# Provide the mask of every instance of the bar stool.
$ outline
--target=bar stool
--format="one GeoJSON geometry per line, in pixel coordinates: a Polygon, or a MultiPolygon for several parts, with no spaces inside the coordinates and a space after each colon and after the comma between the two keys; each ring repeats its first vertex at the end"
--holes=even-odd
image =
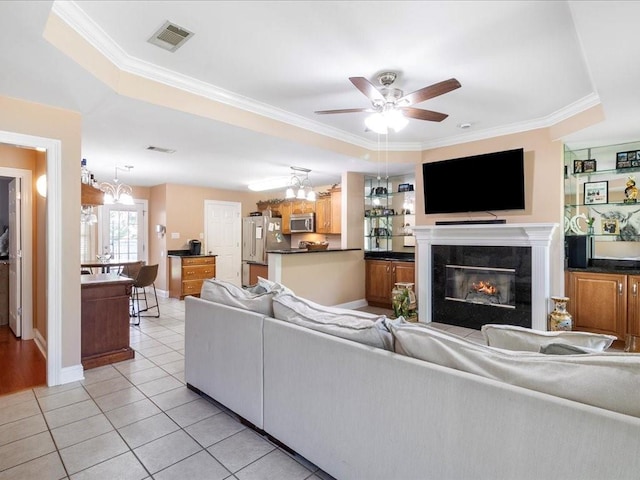
{"type": "Polygon", "coordinates": [[[131,295],[131,317],[136,317],[137,321],[134,325],[140,325],[140,317],[149,317],[160,318],[160,313],[156,289],[154,283],[157,276],[158,264],[153,265],[145,265],[141,266],[134,280],[131,295]],[[156,303],[150,305],[148,300],[152,298],[147,298],[147,287],[152,287],[153,291],[153,298],[156,303]],[[148,312],[155,309],[156,315],[151,314],[141,315],[142,312],[148,312]],[[144,302],[144,308],[140,308],[140,301],[144,302]]]}

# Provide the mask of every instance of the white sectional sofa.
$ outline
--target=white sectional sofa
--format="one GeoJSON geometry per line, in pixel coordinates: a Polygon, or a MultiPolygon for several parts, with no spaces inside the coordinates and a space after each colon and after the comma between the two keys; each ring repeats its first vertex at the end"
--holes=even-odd
{"type": "MultiPolygon", "coordinates": [[[[186,297],[185,374],[188,385],[220,402],[258,430],[278,440],[339,480],[488,479],[494,480],[555,479],[640,479],[640,418],[556,396],[486,377],[482,372],[466,373],[464,364],[452,368],[339,337],[248,310],[194,297],[186,297]]],[[[622,374],[620,382],[639,382],[625,407],[634,412],[636,402],[640,406],[640,371],[622,374]]],[[[640,357],[613,354],[609,368],[623,356],[631,359],[631,367],[640,366],[640,357]]],[[[435,349],[447,352],[457,348],[455,344],[444,342],[435,349]]],[[[522,354],[544,363],[545,355],[530,352],[522,354]]],[[[599,354],[562,356],[568,359],[603,357],[599,354]]],[[[557,356],[545,356],[550,360],[560,361],[557,356]]]]}

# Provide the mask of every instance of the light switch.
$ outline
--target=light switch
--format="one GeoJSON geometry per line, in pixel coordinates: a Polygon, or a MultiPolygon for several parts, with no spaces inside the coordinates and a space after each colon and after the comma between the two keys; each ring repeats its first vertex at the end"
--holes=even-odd
{"type": "Polygon", "coordinates": [[[174,239],[179,239],[180,237],[180,233],[178,232],[172,232],[171,234],[171,238],[174,239]]]}

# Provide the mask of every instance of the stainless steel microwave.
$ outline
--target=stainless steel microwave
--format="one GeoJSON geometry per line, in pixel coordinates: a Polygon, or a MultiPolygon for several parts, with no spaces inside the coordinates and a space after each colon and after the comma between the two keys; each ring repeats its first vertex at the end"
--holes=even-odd
{"type": "Polygon", "coordinates": [[[306,213],[304,214],[292,214],[290,217],[290,232],[295,233],[315,232],[315,213],[306,213]]]}

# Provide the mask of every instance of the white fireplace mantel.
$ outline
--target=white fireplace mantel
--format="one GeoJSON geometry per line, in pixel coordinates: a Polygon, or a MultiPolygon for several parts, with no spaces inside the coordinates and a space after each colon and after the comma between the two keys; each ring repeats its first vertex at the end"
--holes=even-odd
{"type": "Polygon", "coordinates": [[[418,278],[418,299],[419,321],[427,323],[438,319],[432,319],[432,279],[433,275],[432,258],[432,245],[510,246],[519,247],[532,247],[532,289],[531,293],[532,309],[532,329],[547,330],[547,312],[551,294],[552,277],[551,256],[553,236],[558,224],[543,224],[470,224],[419,226],[413,228],[417,247],[416,266],[418,278]]]}

